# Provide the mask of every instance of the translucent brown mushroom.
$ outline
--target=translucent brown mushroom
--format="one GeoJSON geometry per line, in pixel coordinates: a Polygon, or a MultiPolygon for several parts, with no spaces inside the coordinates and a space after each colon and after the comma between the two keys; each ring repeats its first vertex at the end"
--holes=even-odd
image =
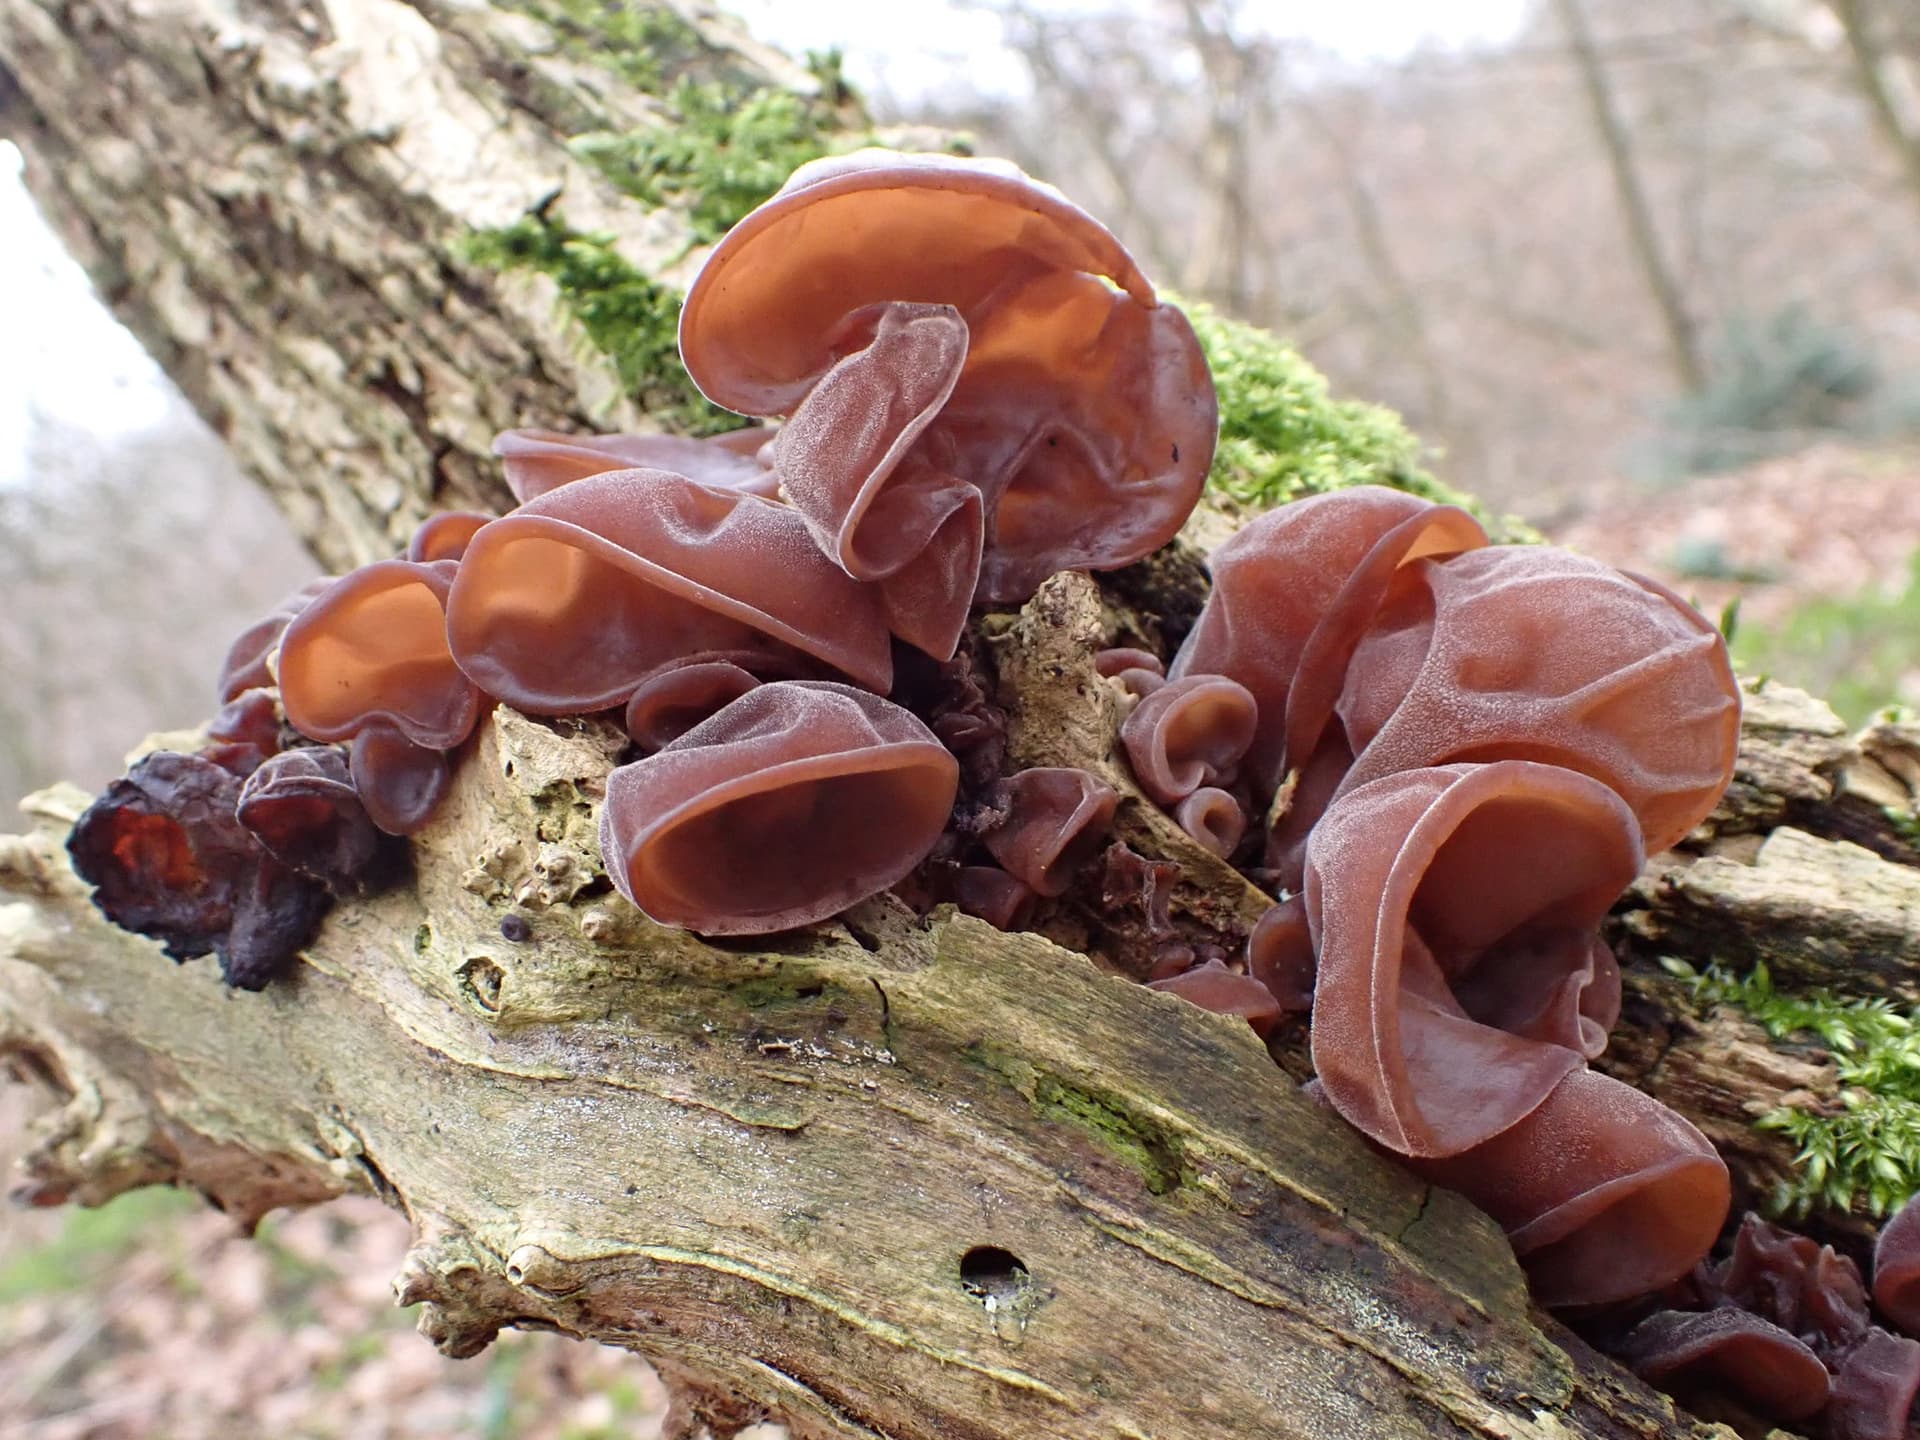
{"type": "Polygon", "coordinates": [[[280,864],[235,817],[242,780],[203,756],[161,751],[146,756],[107,788],[78,819],[66,844],[77,874],[94,887],[93,902],[115,925],[158,940],[176,961],[217,952],[226,984],[255,991],[284,970],[315,931],[330,901],[324,887],[280,864]]]}
{"type": "Polygon", "coordinates": [[[1485,1142],[1537,1108],[1562,1080],[1602,1048],[1621,1001],[1617,968],[1597,933],[1599,922],[1642,865],[1638,828],[1623,801],[1604,785],[1571,771],[1522,761],[1410,771],[1352,791],[1331,807],[1308,841],[1304,902],[1318,957],[1311,1054],[1330,1101],[1358,1129],[1398,1154],[1448,1156],[1485,1142]]]}
{"type": "Polygon", "coordinates": [[[1548,1307],[1603,1304],[1645,1294],[1682,1277],[1706,1256],[1724,1221],[1731,1193],[1728,1171],[1710,1143],[1685,1119],[1639,1090],[1581,1066],[1565,1076],[1542,1103],[1501,1133],[1456,1156],[1408,1161],[1417,1174],[1466,1196],[1503,1225],[1540,1303],[1548,1307]]]}
{"type": "Polygon", "coordinates": [[[286,628],[310,602],[330,586],[335,577],[323,576],[309,582],[290,594],[263,617],[249,626],[233,641],[222,663],[216,687],[217,697],[223,705],[248,690],[269,687],[275,683],[268,662],[286,628]]]}
{"type": "Polygon", "coordinates": [[[235,800],[235,814],[240,823],[283,865],[322,881],[337,892],[353,892],[372,873],[382,854],[381,836],[360,798],[344,754],[332,746],[304,746],[272,756],[250,775],[235,800]]]}
{"type": "Polygon", "coordinates": [[[1266,794],[1271,794],[1286,768],[1305,766],[1339,697],[1353,650],[1381,602],[1397,569],[1423,557],[1457,554],[1486,544],[1485,532],[1468,513],[1383,487],[1363,486],[1303,499],[1257,516],[1211,555],[1213,589],[1205,609],[1168,670],[1171,679],[1210,674],[1229,677],[1253,694],[1259,719],[1250,746],[1249,769],[1266,794]]]}
{"type": "Polygon", "coordinates": [[[1738,739],[1740,699],[1724,643],[1714,627],[1667,589],[1551,547],[1498,547],[1405,567],[1355,651],[1337,707],[1355,758],[1341,786],[1348,790],[1397,771],[1461,761],[1524,759],[1559,765],[1593,776],[1621,795],[1637,815],[1650,853],[1672,846],[1709,813],[1730,780],[1738,739]]]}
{"type": "Polygon", "coordinates": [[[944,828],[958,789],[958,764],[918,718],[874,694],[826,682],[781,681],[751,690],[655,754],[613,771],[602,814],[601,841],[609,873],[622,893],[655,920],[710,935],[769,933],[825,919],[900,881],[928,854],[944,828]]]}
{"type": "Polygon", "coordinates": [[[1832,1380],[1825,1365],[1808,1346],[1782,1327],[1749,1312],[1728,1308],[1700,1312],[1662,1311],[1641,1322],[1623,1338],[1613,1353],[1644,1379],[1668,1389],[1678,1379],[1707,1380],[1734,1392],[1767,1417],[1793,1421],[1813,1415],[1827,1404],[1832,1380]]]}
{"type": "Polygon", "coordinates": [[[719,242],[688,293],[680,329],[682,356],[697,385],[716,403],[752,416],[790,415],[847,351],[847,318],[867,307],[895,303],[952,307],[970,336],[964,369],[921,446],[939,440],[951,474],[977,487],[985,501],[986,535],[977,599],[1019,601],[1060,569],[1125,565],[1166,543],[1191,511],[1211,462],[1218,408],[1203,353],[1184,314],[1161,302],[1119,242],[1087,213],[1004,162],[873,150],[811,162],[719,242]]]}
{"type": "Polygon", "coordinates": [[[534,714],[578,714],[625,703],[644,678],[675,662],[717,653],[734,661],[759,653],[782,675],[804,669],[807,655],[879,692],[890,688],[891,646],[876,590],[853,580],[819,552],[797,511],[742,491],[707,485],[667,471],[629,470],[590,475],[537,497],[478,533],[461,562],[447,605],[447,634],[458,665],[487,693],[534,714]]]}
{"type": "Polygon", "coordinates": [[[448,643],[446,608],[457,563],[392,560],[363,567],[331,584],[287,629],[281,643],[280,674],[282,701],[290,724],[313,740],[351,742],[349,765],[355,785],[374,823],[390,834],[410,834],[423,825],[448,785],[446,752],[466,739],[479,715],[480,692],[456,664],[448,643]]]}
{"type": "Polygon", "coordinates": [[[994,786],[988,801],[1004,813],[1004,819],[982,837],[985,846],[1009,873],[1043,897],[1063,895],[1082,866],[1098,852],[1108,833],[1119,802],[1119,793],[1091,773],[1073,767],[1037,767],[1023,770],[994,786]]]}

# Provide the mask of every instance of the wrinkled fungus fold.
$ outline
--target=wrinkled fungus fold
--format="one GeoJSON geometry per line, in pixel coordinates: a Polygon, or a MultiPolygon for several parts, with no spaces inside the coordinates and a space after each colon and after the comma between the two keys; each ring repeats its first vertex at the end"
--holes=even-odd
{"type": "Polygon", "coordinates": [[[1330,1101],[1355,1126],[1397,1154],[1444,1157],[1480,1144],[1532,1112],[1561,1081],[1602,1047],[1620,1006],[1618,970],[1597,934],[1598,923],[1642,865],[1638,828],[1621,798],[1594,780],[1556,767],[1513,761],[1408,771],[1351,792],[1333,805],[1308,839],[1304,896],[1318,958],[1311,1054],[1330,1101]]]}
{"type": "Polygon", "coordinates": [[[581,436],[536,429],[509,430],[497,436],[492,449],[502,459],[505,479],[517,502],[524,504],[564,484],[610,471],[640,468],[671,471],[703,484],[748,491],[770,499],[778,492],[778,478],[762,454],[775,432],[762,427],[750,427],[705,439],[656,434],[581,436]]]}
{"type": "Polygon", "coordinates": [[[706,934],[759,934],[823,920],[903,879],[931,849],[945,825],[958,789],[958,764],[919,719],[876,695],[831,682],[783,681],[759,685],[654,754],[612,772],[602,813],[602,846],[615,886],[654,920],[706,934]]]}
{"type": "Polygon", "coordinates": [[[1708,1253],[1727,1213],[1731,1187],[1727,1169],[1709,1142],[1682,1117],[1637,1089],[1583,1067],[1570,1071],[1538,1106],[1494,1137],[1455,1156],[1409,1160],[1418,1175],[1465,1195],[1502,1225],[1529,1276],[1536,1299],[1547,1307],[1603,1304],[1644,1294],[1682,1277],[1708,1253]]]}
{"type": "Polygon", "coordinates": [[[1536,760],[1589,774],[1621,794],[1639,819],[1650,854],[1672,846],[1709,813],[1730,780],[1738,739],[1740,700],[1724,642],[1713,625],[1662,587],[1559,549],[1533,546],[1480,549],[1440,563],[1422,560],[1403,570],[1353,657],[1337,707],[1356,758],[1342,785],[1347,791],[1394,772],[1459,761],[1536,760]]]}
{"type": "Polygon", "coordinates": [[[373,868],[380,855],[380,835],[360,798],[347,767],[347,756],[330,745],[308,745],[273,756],[247,777],[234,804],[234,815],[277,861],[338,890],[349,889],[373,868]]]}
{"type": "Polygon", "coordinates": [[[1202,350],[1183,313],[1161,303],[1120,243],[1090,215],[1005,162],[871,150],[809,163],[719,242],[689,290],[681,319],[681,350],[690,375],[713,402],[752,416],[792,415],[846,354],[848,318],[875,306],[949,307],[969,337],[964,366],[920,444],[945,472],[978,490],[984,506],[985,542],[975,599],[994,602],[1024,601],[1047,576],[1070,567],[1110,568],[1137,560],[1172,538],[1197,499],[1212,458],[1218,406],[1202,350]]]}
{"type": "Polygon", "coordinates": [[[447,605],[447,633],[458,665],[487,693],[534,714],[573,714],[624,704],[643,679],[666,665],[698,656],[762,653],[795,669],[794,651],[808,655],[878,691],[889,689],[893,667],[888,636],[876,591],[849,578],[817,549],[797,511],[744,492],[705,485],[664,470],[624,470],[593,475],[550,491],[481,530],[462,559],[447,605]]]}
{"type": "Polygon", "coordinates": [[[1006,870],[1041,896],[1052,897],[1064,893],[1082,866],[1098,852],[1107,835],[1119,802],[1118,792],[1089,772],[1071,767],[1037,767],[1023,770],[1003,780],[990,792],[990,804],[1005,813],[1000,825],[982,835],[984,845],[1006,870]]]}
{"type": "Polygon", "coordinates": [[[1258,725],[1250,747],[1249,768],[1268,794],[1278,785],[1285,767],[1302,765],[1314,747],[1338,697],[1354,650],[1399,568],[1423,557],[1457,554],[1486,544],[1485,532],[1467,512],[1383,487],[1362,486],[1300,500],[1257,516],[1214,552],[1209,563],[1214,585],[1207,605],[1167,671],[1172,679],[1207,674],[1227,676],[1251,691],[1258,706],[1258,725]]]}
{"type": "Polygon", "coordinates": [[[1614,1354],[1643,1378],[1664,1386],[1677,1379],[1711,1379],[1745,1397],[1767,1415],[1790,1421],[1809,1417],[1827,1404],[1832,1382],[1825,1365],[1805,1344],[1779,1325],[1735,1308],[1700,1312],[1662,1311],[1641,1322],[1620,1341],[1614,1354]]]}

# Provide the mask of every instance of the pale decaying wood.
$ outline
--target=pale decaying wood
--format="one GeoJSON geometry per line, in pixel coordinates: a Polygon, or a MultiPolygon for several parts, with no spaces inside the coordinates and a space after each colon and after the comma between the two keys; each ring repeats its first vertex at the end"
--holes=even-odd
{"type": "MultiPolygon", "coordinates": [[[[180,967],[97,917],[58,847],[84,796],[62,790],[35,797],[36,829],[0,847],[0,1049],[63,1099],[27,1162],[29,1199],[99,1201],[135,1183],[196,1185],[245,1224],[275,1206],[371,1191],[406,1209],[417,1241],[395,1286],[440,1346],[470,1355],[507,1323],[548,1327],[634,1348],[660,1362],[695,1416],[719,1430],[774,1412],[808,1435],[922,1437],[1341,1435],[1652,1436],[1707,1434],[1528,1309],[1519,1270],[1486,1219],[1379,1160],[1300,1094],[1244,1027],[1127,982],[1038,937],[1007,936],[943,910],[924,923],[889,901],[868,903],[836,926],[770,944],[711,947],[651,925],[608,890],[597,856],[596,807],[619,737],[594,722],[540,723],[500,710],[471,747],[450,809],[417,843],[411,885],[335,913],[292,981],[255,996],[222,991],[208,961],[180,967]],[[1019,1258],[971,1274],[962,1259],[978,1246],[1019,1258]],[[510,908],[531,919],[532,939],[511,943],[498,924],[510,908]]],[[[1116,695],[1091,670],[1112,615],[1083,577],[1060,577],[1018,615],[986,627],[1002,693],[1022,695],[1010,740],[1022,761],[1095,752],[1128,796],[1120,831],[1146,853],[1191,861],[1110,759],[1116,695]]],[[[1722,1014],[1697,1026],[1658,1006],[1640,1020],[1668,1028],[1642,1078],[1699,1118],[1742,1121],[1757,1095],[1819,1086],[1820,1058],[1772,1049],[1722,1014]]],[[[1185,881],[1184,914],[1219,925],[1259,899],[1201,869],[1185,881]]]]}
{"type": "Polygon", "coordinates": [[[1244,1027],[1098,971],[1080,956],[941,912],[929,924],[876,902],[830,930],[775,946],[714,948],[651,926],[603,888],[592,815],[611,749],[592,727],[551,728],[502,710],[474,744],[449,813],[419,843],[414,885],[335,914],[291,982],[257,995],[223,992],[208,961],[180,967],[97,918],[59,849],[77,794],[39,796],[37,828],[0,850],[0,1036],[19,1063],[66,1097],[27,1164],[38,1196],[99,1200],[127,1185],[167,1179],[198,1186],[244,1223],[276,1205],[372,1191],[407,1209],[417,1240],[396,1287],[443,1349],[473,1354],[504,1324],[550,1326],[656,1356],[712,1419],[783,1413],[802,1435],[917,1437],[1264,1435],[1636,1436],[1705,1434],[1534,1315],[1499,1232],[1464,1204],[1396,1172],[1300,1095],[1244,1027]],[[1022,1266],[962,1276],[974,1247],[1004,1249],[1022,1266]],[[503,940],[498,920],[517,896],[532,940],[503,940]]]}

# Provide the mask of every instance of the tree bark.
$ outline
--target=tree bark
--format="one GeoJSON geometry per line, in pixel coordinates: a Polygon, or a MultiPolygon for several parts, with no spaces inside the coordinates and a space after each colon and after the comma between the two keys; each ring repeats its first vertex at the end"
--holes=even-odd
{"type": "MultiPolygon", "coordinates": [[[[650,925],[612,894],[600,866],[595,813],[619,740],[596,722],[538,722],[501,709],[469,746],[447,809],[417,841],[408,885],[334,913],[291,980],[256,995],[223,991],[206,962],[179,967],[98,916],[60,847],[84,796],[56,789],[30,801],[31,833],[0,840],[0,1053],[61,1101],[26,1160],[23,1199],[94,1204],[142,1183],[192,1185],[248,1226],[273,1207],[372,1192],[410,1215],[416,1242],[395,1288],[442,1349],[471,1355],[506,1325],[545,1327],[634,1349],[659,1363],[676,1395],[675,1435],[781,1415],[804,1437],[1274,1436],[1701,1437],[1712,1434],[1529,1307],[1519,1268],[1487,1218],[1385,1163],[1299,1094],[1300,1036],[1263,1050],[1246,1028],[1137,985],[1143,924],[1235,945],[1268,900],[1142,800],[1112,753],[1117,703],[1092,666],[1118,625],[1192,609],[1200,570],[1178,551],[1108,586],[1057,576],[1022,612],[983,621],[977,658],[1011,712],[1016,762],[1086,764],[1123,789],[1119,840],[1178,869],[1164,916],[1093,881],[1057,911],[1047,936],[1009,936],[943,911],[924,921],[885,899],[798,938],[713,947],[650,925]],[[531,921],[529,941],[502,935],[509,910],[531,921]]],[[[458,239],[563,200],[571,225],[610,232],[634,269],[671,285],[694,261],[685,216],[628,202],[564,148],[578,130],[666,123],[657,102],[511,12],[384,0],[231,12],[197,0],[136,12],[115,0],[0,0],[0,51],[11,74],[6,116],[46,205],[113,301],[331,565],[383,555],[429,510],[505,499],[485,454],[494,429],[517,423],[631,424],[642,417],[542,286],[468,268],[458,239]]],[[[1739,784],[1689,858],[1661,857],[1622,912],[1621,945],[1739,961],[1800,932],[1829,981],[1909,994],[1916,931],[1897,932],[1915,852],[1881,808],[1920,789],[1905,731],[1853,746],[1818,703],[1770,689],[1753,697],[1739,784]],[[1735,872],[1772,868],[1759,895],[1735,872]]],[[[1748,1122],[1786,1094],[1832,1094],[1830,1064],[1729,1014],[1699,1015],[1681,988],[1643,964],[1613,1065],[1701,1122],[1757,1194],[1791,1159],[1748,1122]]],[[[673,64],[778,85],[811,82],[700,13],[685,12],[699,45],[673,64]]]]}

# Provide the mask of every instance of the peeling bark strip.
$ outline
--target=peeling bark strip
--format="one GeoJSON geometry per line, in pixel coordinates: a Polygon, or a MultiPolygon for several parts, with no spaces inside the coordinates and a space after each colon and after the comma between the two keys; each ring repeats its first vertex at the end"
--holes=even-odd
{"type": "Polygon", "coordinates": [[[502,710],[479,739],[445,818],[418,841],[415,887],[336,914],[293,983],[262,995],[227,996],[206,964],[179,967],[95,915],[59,847],[77,795],[41,796],[37,831],[0,847],[0,1044],[68,1097],[29,1163],[36,1198],[101,1200],[125,1186],[167,1179],[200,1187],[245,1224],[272,1207],[353,1191],[378,1193],[413,1216],[417,1243],[395,1285],[442,1349],[472,1355],[506,1323],[547,1325],[656,1356],[715,1419],[785,1413],[802,1435],[920,1437],[1360,1436],[1677,1436],[1706,1434],[1529,1311],[1521,1275],[1491,1222],[1374,1157],[1336,1118],[1303,1101],[1245,1026],[1117,978],[1046,942],[948,915],[924,927],[889,903],[783,951],[708,948],[603,896],[590,817],[614,744],[597,729],[542,725],[502,710]],[[506,911],[528,918],[529,941],[501,938],[506,911]]]}
{"type": "MultiPolygon", "coordinates": [[[[330,0],[316,5],[178,0],[156,8],[114,0],[0,0],[0,125],[28,154],[30,187],[104,296],[272,496],[325,566],[338,570],[392,553],[433,509],[500,509],[512,503],[488,451],[495,433],[518,424],[627,431],[641,419],[609,363],[556,304],[552,282],[524,273],[495,276],[462,260],[463,239],[555,206],[575,229],[612,234],[616,253],[639,273],[673,284],[694,237],[683,210],[636,204],[569,152],[565,140],[581,131],[654,129],[673,124],[667,108],[615,73],[615,54],[585,64],[554,30],[511,10],[427,0],[330,0]]],[[[807,73],[708,12],[673,24],[694,46],[665,73],[813,91],[807,73]]]]}

